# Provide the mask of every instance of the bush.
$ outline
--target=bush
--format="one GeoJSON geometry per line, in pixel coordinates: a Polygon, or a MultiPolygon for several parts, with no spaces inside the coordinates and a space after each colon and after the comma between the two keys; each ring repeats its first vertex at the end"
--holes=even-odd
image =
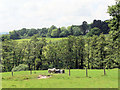
{"type": "Polygon", "coordinates": [[[28,70],[28,66],[24,64],[20,64],[19,66],[13,68],[12,70],[13,72],[20,71],[24,71],[28,70]]]}

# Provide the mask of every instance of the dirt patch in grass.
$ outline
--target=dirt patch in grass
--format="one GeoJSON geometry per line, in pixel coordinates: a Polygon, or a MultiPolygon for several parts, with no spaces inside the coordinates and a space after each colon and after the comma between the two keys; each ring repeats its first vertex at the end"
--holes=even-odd
{"type": "Polygon", "coordinates": [[[50,75],[40,75],[39,74],[38,79],[43,79],[50,78],[52,76],[50,75]]]}

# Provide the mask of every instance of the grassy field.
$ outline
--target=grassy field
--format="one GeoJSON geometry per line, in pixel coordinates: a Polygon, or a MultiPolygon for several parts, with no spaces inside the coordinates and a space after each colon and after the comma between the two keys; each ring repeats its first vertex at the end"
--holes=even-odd
{"type": "Polygon", "coordinates": [[[31,76],[29,71],[27,71],[15,72],[13,77],[12,78],[11,72],[8,72],[2,73],[2,88],[118,88],[118,69],[116,69],[106,70],[107,75],[105,76],[104,77],[102,68],[101,70],[92,69],[94,70],[88,70],[89,77],[85,77],[85,70],[77,69],[72,69],[71,72],[71,76],[68,76],[68,70],[65,70],[65,74],[49,74],[53,76],[52,77],[44,79],[37,79],[38,75],[48,75],[48,74],[47,70],[43,70],[35,71],[31,72],[33,73],[31,76]]]}
{"type": "MultiPolygon", "coordinates": [[[[64,39],[67,39],[67,37],[63,38],[45,38],[47,42],[51,42],[49,41],[54,42],[64,39]]],[[[25,41],[29,41],[31,39],[17,39],[19,40],[14,40],[20,42],[25,41]]],[[[43,38],[39,38],[37,39],[41,39],[43,38]]]]}

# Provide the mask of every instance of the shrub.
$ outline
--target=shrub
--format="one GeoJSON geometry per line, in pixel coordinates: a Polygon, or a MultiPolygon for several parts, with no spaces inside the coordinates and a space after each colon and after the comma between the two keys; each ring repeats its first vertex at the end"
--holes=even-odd
{"type": "Polygon", "coordinates": [[[19,66],[13,68],[12,70],[13,72],[20,71],[24,71],[28,70],[28,66],[24,64],[20,64],[19,66]]]}

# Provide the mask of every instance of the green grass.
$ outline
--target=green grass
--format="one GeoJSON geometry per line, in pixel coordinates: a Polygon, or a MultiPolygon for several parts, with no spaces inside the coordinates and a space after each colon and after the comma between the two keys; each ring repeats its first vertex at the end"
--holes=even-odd
{"type": "Polygon", "coordinates": [[[48,74],[47,70],[46,70],[33,71],[33,73],[31,76],[29,71],[27,71],[15,72],[13,77],[11,76],[11,72],[2,73],[2,87],[5,88],[118,88],[118,69],[116,69],[106,70],[107,75],[105,77],[103,74],[103,70],[98,70],[92,69],[94,70],[88,70],[89,77],[85,77],[85,70],[77,69],[72,69],[71,72],[71,76],[68,76],[68,70],[65,70],[65,74],[52,74],[51,73],[52,77],[44,79],[37,79],[38,75],[42,74],[44,75],[48,75],[48,74]]]}
{"type": "MultiPolygon", "coordinates": [[[[67,37],[63,38],[44,38],[48,41],[46,42],[51,42],[49,41],[54,42],[64,39],[67,39],[67,37]]],[[[19,40],[14,40],[20,42],[25,41],[29,41],[31,39],[17,39],[19,40]]],[[[43,38],[39,38],[37,39],[41,39],[43,38]]]]}

